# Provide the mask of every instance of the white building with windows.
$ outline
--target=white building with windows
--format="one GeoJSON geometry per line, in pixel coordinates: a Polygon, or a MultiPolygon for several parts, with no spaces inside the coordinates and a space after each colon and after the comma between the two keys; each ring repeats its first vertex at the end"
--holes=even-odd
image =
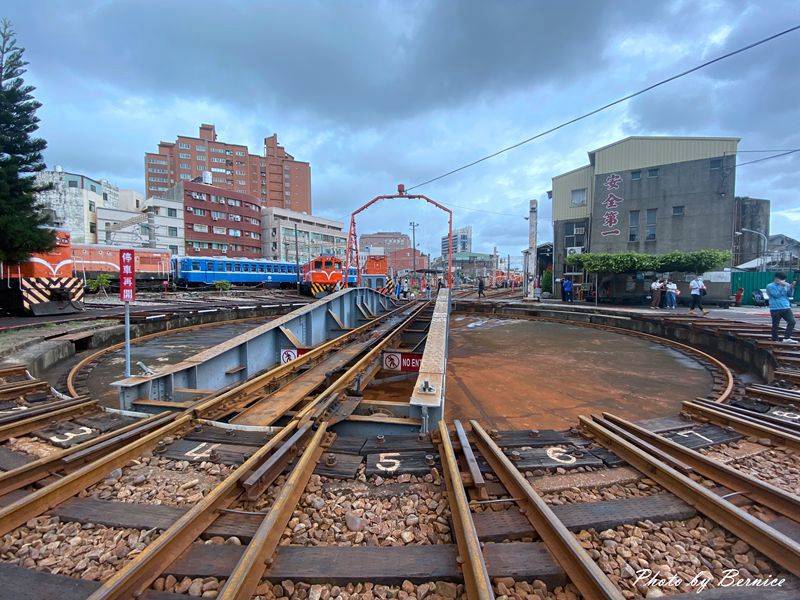
{"type": "Polygon", "coordinates": [[[166,198],[152,197],[143,202],[138,209],[131,210],[120,208],[99,208],[97,216],[98,243],[109,245],[153,248],[170,251],[174,255],[185,255],[184,208],[182,202],[166,198]]]}
{"type": "Polygon", "coordinates": [[[65,172],[59,165],[53,171],[43,171],[36,174],[35,181],[38,186],[46,186],[50,188],[37,194],[38,205],[40,210],[49,216],[51,224],[55,227],[69,232],[74,243],[97,243],[97,209],[102,208],[114,208],[119,206],[121,192],[128,193],[105,180],[98,180],[79,174],[65,172]]]}
{"type": "Polygon", "coordinates": [[[266,207],[262,208],[263,254],[268,259],[294,262],[298,260],[302,264],[321,254],[332,255],[344,259],[346,254],[347,238],[342,222],[280,208],[266,207]]]}

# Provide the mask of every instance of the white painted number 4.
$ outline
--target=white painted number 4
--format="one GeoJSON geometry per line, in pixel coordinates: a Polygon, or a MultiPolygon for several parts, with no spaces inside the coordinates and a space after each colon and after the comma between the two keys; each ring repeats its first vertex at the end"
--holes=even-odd
{"type": "Polygon", "coordinates": [[[383,453],[379,454],[379,458],[376,467],[380,470],[386,472],[393,472],[397,470],[401,463],[399,459],[391,457],[399,456],[399,453],[395,452],[396,453],[383,453]]]}

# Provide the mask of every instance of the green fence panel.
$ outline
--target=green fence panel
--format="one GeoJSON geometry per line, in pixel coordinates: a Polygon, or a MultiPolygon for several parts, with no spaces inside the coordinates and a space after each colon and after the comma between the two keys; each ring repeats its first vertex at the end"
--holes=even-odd
{"type": "MultiPolygon", "coordinates": [[[[763,289],[774,280],[775,271],[768,271],[764,272],[733,272],[731,277],[732,291],[734,295],[739,287],[745,288],[742,300],[742,305],[753,306],[752,296],[753,290],[763,289]]],[[[795,287],[795,292],[794,297],[795,301],[800,301],[800,282],[795,287]]],[[[790,272],[787,275],[787,281],[792,281],[796,276],[800,276],[800,273],[790,272]]]]}

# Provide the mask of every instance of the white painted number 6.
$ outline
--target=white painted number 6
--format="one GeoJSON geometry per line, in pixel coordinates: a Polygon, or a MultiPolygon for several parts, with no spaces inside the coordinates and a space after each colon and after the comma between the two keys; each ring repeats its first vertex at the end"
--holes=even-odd
{"type": "Polygon", "coordinates": [[[400,456],[396,451],[395,453],[382,453],[379,455],[379,459],[376,465],[379,470],[386,472],[393,472],[397,470],[401,463],[399,459],[390,457],[400,456]]]}
{"type": "Polygon", "coordinates": [[[566,464],[572,464],[577,461],[576,457],[566,453],[565,449],[562,447],[557,446],[553,447],[546,448],[546,453],[549,458],[555,461],[560,462],[566,464]]]}
{"type": "Polygon", "coordinates": [[[795,420],[800,419],[800,414],[781,410],[775,410],[773,413],[774,415],[788,419],[795,420]]]}

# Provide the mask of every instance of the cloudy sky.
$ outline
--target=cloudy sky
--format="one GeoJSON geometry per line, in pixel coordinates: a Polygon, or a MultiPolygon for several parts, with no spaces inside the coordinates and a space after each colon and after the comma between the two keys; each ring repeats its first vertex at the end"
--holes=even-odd
{"type": "MultiPolygon", "coordinates": [[[[237,1],[7,0],[0,13],[12,21],[30,64],[27,76],[42,103],[40,133],[48,140],[47,163],[143,191],[143,153],[180,134],[196,136],[199,123],[215,123],[221,140],[246,144],[259,153],[264,136],[275,132],[292,155],[311,164],[314,213],[346,221],[350,211],[376,195],[393,192],[398,182],[413,186],[701,62],[800,23],[800,4],[795,0],[567,1],[384,0],[295,2],[237,1]]],[[[800,32],[795,32],[462,172],[416,190],[454,208],[456,226],[473,225],[476,250],[516,254],[527,245],[527,206],[529,198],[545,198],[553,176],[587,163],[587,152],[628,135],[737,136],[742,150],[800,149],[800,32]]],[[[772,199],[772,230],[800,238],[800,206],[797,180],[800,153],[739,168],[736,194],[772,199]]],[[[367,212],[359,223],[360,230],[407,229],[411,219],[419,223],[418,238],[422,251],[438,253],[439,238],[447,229],[443,213],[416,202],[393,200],[367,212]]],[[[552,239],[549,202],[540,200],[540,238],[552,239]]],[[[739,163],[771,154],[740,153],[739,163]]]]}

